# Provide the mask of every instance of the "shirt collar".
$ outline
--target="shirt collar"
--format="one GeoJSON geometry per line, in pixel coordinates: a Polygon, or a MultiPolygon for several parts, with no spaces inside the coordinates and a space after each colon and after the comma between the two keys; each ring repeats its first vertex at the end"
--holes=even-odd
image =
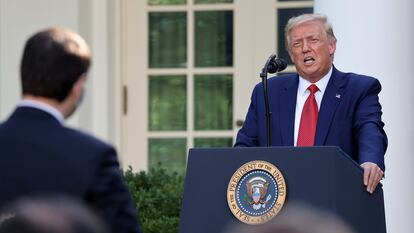
{"type": "Polygon", "coordinates": [[[64,124],[64,118],[61,112],[59,111],[55,108],[49,105],[39,101],[26,99],[22,99],[18,104],[18,107],[30,107],[38,109],[46,112],[50,114],[55,118],[62,124],[64,124]]]}
{"type": "MultiPolygon", "coordinates": [[[[321,93],[324,93],[332,73],[332,67],[331,67],[328,73],[318,81],[315,83],[314,83],[318,88],[321,93]]],[[[299,77],[299,78],[298,93],[306,94],[307,89],[312,83],[300,76],[299,77]]]]}

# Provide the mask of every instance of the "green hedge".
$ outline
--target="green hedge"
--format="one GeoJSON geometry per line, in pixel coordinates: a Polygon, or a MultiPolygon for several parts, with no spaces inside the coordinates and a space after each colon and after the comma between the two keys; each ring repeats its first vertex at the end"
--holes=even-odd
{"type": "Polygon", "coordinates": [[[178,233],[179,220],[179,216],[182,202],[184,185],[184,176],[176,173],[169,173],[160,168],[151,170],[148,172],[144,172],[134,173],[131,167],[126,171],[124,173],[124,177],[134,200],[139,209],[139,217],[144,233],[178,233]]]}

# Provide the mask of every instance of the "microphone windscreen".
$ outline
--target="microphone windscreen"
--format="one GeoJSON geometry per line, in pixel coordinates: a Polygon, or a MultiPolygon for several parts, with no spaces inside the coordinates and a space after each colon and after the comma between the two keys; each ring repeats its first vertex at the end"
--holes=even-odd
{"type": "Polygon", "coordinates": [[[268,73],[274,73],[279,72],[287,68],[287,63],[284,59],[278,58],[276,58],[269,62],[268,70],[267,68],[268,73]]]}

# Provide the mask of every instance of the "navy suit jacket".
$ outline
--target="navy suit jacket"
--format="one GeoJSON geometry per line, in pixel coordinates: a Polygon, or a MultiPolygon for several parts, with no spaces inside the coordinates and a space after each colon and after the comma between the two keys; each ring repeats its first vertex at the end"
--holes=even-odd
{"type": "Polygon", "coordinates": [[[70,196],[86,203],[96,211],[111,228],[112,232],[121,233],[141,232],[136,216],[134,207],[129,192],[124,183],[118,162],[116,152],[113,147],[87,134],[63,126],[58,120],[48,113],[38,109],[29,107],[18,107],[8,120],[0,125],[0,206],[20,197],[34,195],[49,195],[62,194],[70,196]]]}
{"type": "MultiPolygon", "coordinates": [[[[322,99],[318,117],[315,141],[315,145],[329,145],[338,146],[360,164],[368,161],[375,163],[384,170],[384,156],[387,146],[387,137],[383,129],[384,124],[381,119],[382,112],[378,97],[381,87],[378,79],[352,73],[342,73],[333,66],[333,71],[322,99]]],[[[272,146],[294,146],[294,127],[297,92],[299,78],[297,74],[289,74],[271,78],[268,81],[270,110],[272,114],[272,146]]],[[[266,146],[267,142],[266,135],[266,129],[265,110],[262,84],[260,83],[254,89],[251,99],[251,103],[243,126],[238,132],[235,146],[266,146]]]]}

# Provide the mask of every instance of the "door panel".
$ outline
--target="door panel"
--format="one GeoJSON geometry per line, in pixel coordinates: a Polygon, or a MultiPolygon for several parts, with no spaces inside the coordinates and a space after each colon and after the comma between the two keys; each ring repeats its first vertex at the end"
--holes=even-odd
{"type": "MultiPolygon", "coordinates": [[[[160,166],[172,172],[184,172],[188,149],[194,147],[230,147],[245,115],[250,101],[250,94],[254,85],[260,81],[258,74],[264,62],[270,54],[276,51],[283,41],[279,41],[280,27],[277,27],[278,21],[284,22],[286,13],[297,13],[312,7],[313,1],[237,0],[120,0],[120,20],[121,82],[127,92],[127,112],[122,113],[122,131],[121,158],[124,167],[132,166],[136,170],[146,170],[151,167],[160,166]]],[[[291,65],[288,69],[295,71],[291,65]]]]}

